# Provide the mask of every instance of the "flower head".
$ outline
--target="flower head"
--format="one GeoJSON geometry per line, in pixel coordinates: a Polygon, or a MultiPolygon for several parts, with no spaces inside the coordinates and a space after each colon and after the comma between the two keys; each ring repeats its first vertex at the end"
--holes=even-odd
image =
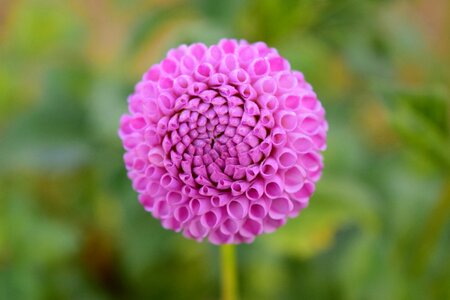
{"type": "Polygon", "coordinates": [[[250,44],[243,40],[239,41],[225,39],[209,47],[202,44],[183,45],[169,51],[166,57],[147,71],[128,100],[130,112],[121,118],[119,133],[126,151],[124,158],[129,177],[143,207],[162,223],[163,227],[182,233],[187,237],[200,241],[207,237],[213,244],[252,242],[256,236],[273,231],[285,224],[288,218],[297,216],[300,211],[307,206],[323,167],[321,152],[325,149],[327,125],[324,110],[312,89],[300,72],[291,70],[288,62],[274,49],[261,42],[250,44]]]}

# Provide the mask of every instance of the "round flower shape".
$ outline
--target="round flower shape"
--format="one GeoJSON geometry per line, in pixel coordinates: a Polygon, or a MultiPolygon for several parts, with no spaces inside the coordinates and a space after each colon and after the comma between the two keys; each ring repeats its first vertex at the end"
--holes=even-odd
{"type": "Polygon", "coordinates": [[[238,243],[251,243],[259,234],[272,232],[286,223],[288,218],[297,216],[301,210],[307,206],[323,167],[321,152],[325,149],[327,125],[324,109],[312,89],[300,72],[291,70],[288,62],[274,49],[261,42],[251,44],[243,40],[222,39],[218,44],[208,47],[203,44],[182,45],[169,51],[166,57],[147,71],[128,100],[130,113],[121,117],[119,133],[126,151],[124,158],[129,177],[143,207],[162,223],[164,228],[182,232],[184,236],[200,241],[206,238],[213,244],[238,243]]]}

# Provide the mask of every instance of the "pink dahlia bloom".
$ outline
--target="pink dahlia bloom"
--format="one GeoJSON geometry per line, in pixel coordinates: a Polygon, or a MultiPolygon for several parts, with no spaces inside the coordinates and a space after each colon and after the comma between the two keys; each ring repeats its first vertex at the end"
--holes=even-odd
{"type": "Polygon", "coordinates": [[[147,71],[128,100],[130,113],[121,117],[119,134],[126,151],[124,158],[129,177],[143,207],[162,223],[163,227],[183,233],[186,237],[201,241],[205,238],[215,244],[251,242],[260,234],[272,232],[286,223],[287,219],[298,215],[301,210],[307,206],[323,167],[321,151],[326,148],[326,138],[327,124],[324,110],[315,93],[300,72],[291,70],[289,63],[274,49],[261,42],[250,44],[246,41],[223,39],[218,44],[208,47],[203,44],[182,45],[168,52],[167,57],[147,71]]]}

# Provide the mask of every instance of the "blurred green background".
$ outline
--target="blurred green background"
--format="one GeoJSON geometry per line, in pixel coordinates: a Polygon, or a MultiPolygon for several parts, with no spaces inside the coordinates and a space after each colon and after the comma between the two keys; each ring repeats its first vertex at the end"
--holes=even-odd
{"type": "Polygon", "coordinates": [[[200,41],[211,44],[223,37],[245,38],[252,42],[262,40],[275,47],[312,83],[327,112],[330,128],[324,175],[308,208],[276,233],[259,237],[253,244],[238,246],[239,288],[243,299],[450,299],[450,144],[449,140],[450,4],[447,0],[390,1],[326,0],[171,1],[106,0],[0,0],[0,299],[218,299],[219,289],[218,247],[200,244],[163,229],[139,204],[124,169],[121,144],[117,136],[119,116],[126,111],[126,99],[145,70],[163,57],[168,49],[182,43],[200,41]]]}

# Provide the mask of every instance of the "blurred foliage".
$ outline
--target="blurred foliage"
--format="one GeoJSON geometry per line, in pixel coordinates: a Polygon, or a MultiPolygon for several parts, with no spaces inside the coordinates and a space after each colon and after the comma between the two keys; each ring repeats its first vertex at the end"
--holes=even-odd
{"type": "Polygon", "coordinates": [[[293,68],[301,70],[315,88],[326,109],[330,127],[325,173],[308,208],[276,233],[258,238],[254,244],[239,246],[240,291],[243,299],[450,299],[450,107],[449,100],[450,56],[450,5],[447,0],[383,1],[332,0],[162,1],[119,0],[109,1],[3,0],[0,4],[0,299],[218,299],[218,252],[216,247],[187,240],[164,229],[139,206],[125,173],[117,130],[119,116],[126,110],[126,98],[143,72],[172,46],[197,41],[212,43],[223,37],[245,38],[251,41],[265,40],[289,60],[293,68]]]}

